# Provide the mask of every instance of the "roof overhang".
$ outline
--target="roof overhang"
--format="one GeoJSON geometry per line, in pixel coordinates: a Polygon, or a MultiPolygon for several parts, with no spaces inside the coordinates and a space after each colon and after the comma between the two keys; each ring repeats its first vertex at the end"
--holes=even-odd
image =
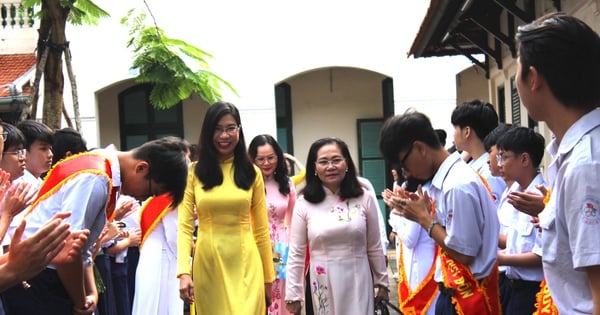
{"type": "MultiPolygon", "coordinates": [[[[494,61],[499,69],[502,69],[502,46],[507,47],[513,57],[516,58],[515,31],[518,25],[531,22],[535,17],[535,0],[524,0],[521,7],[517,5],[515,0],[431,0],[429,8],[408,54],[416,58],[444,56],[463,55],[486,71],[486,77],[489,77],[490,65],[490,60],[494,61]],[[474,55],[483,55],[486,60],[480,61],[474,55]]],[[[552,0],[556,9],[560,11],[560,0],[552,0]]]]}

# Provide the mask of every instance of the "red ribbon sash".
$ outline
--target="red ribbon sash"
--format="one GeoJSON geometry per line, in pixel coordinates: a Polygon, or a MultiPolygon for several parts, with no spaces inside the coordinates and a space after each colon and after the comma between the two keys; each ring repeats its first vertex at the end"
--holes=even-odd
{"type": "Polygon", "coordinates": [[[410,288],[405,271],[402,255],[402,245],[400,248],[400,258],[398,264],[398,290],[401,303],[400,304],[400,308],[403,314],[407,315],[412,314],[421,314],[430,307],[438,292],[438,285],[434,279],[434,275],[436,267],[435,263],[437,256],[437,249],[433,259],[431,267],[427,275],[418,287],[413,292],[410,288]]]}
{"type": "Polygon", "coordinates": [[[499,293],[497,263],[491,274],[480,282],[474,277],[469,269],[458,262],[440,249],[438,254],[441,259],[442,272],[445,286],[454,290],[454,294],[452,300],[456,310],[459,315],[468,314],[487,314],[492,315],[501,314],[499,298],[499,293]]]}
{"type": "Polygon", "coordinates": [[[112,174],[110,162],[108,159],[98,154],[86,152],[66,158],[55,165],[47,175],[43,182],[36,198],[33,202],[31,206],[27,211],[25,215],[27,215],[33,211],[40,202],[48,198],[61,188],[68,180],[82,173],[95,173],[102,176],[106,176],[109,182],[109,200],[107,201],[106,212],[107,218],[111,219],[115,208],[116,200],[116,194],[119,189],[113,189],[112,184],[112,174]]]}
{"type": "Polygon", "coordinates": [[[536,295],[536,310],[532,315],[557,315],[559,314],[557,309],[553,302],[553,300],[551,296],[545,279],[544,278],[540,284],[540,291],[536,295]]]}
{"type": "Polygon", "coordinates": [[[170,194],[166,193],[158,196],[149,198],[144,204],[141,209],[140,219],[141,237],[140,250],[147,237],[160,221],[169,210],[170,210],[173,200],[170,194]]]}

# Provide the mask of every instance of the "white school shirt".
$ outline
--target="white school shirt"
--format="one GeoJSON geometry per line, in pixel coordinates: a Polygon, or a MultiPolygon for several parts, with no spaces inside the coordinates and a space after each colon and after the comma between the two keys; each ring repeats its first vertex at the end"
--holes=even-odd
{"type": "MultiPolygon", "coordinates": [[[[542,256],[542,246],[541,233],[531,221],[532,217],[516,209],[507,203],[512,209],[512,213],[507,231],[506,254],[518,254],[531,252],[539,256],[542,256]]],[[[515,280],[542,281],[544,276],[542,266],[529,267],[519,266],[506,266],[506,276],[511,279],[515,280]]],[[[524,190],[516,181],[511,187],[513,191],[529,192],[540,194],[539,190],[534,186],[539,185],[547,186],[541,174],[538,174],[524,190]]]]}
{"type": "Polygon", "coordinates": [[[360,184],[366,188],[366,192],[372,196],[376,200],[375,205],[376,211],[377,209],[378,221],[379,229],[383,254],[387,258],[387,249],[389,244],[389,240],[387,234],[384,220],[375,191],[374,187],[370,181],[366,178],[358,176],[357,178],[360,184]]]}
{"type": "MultiPolygon", "coordinates": [[[[508,196],[515,188],[514,182],[510,187],[507,187],[501,197],[498,205],[497,212],[499,223],[499,234],[506,236],[508,227],[510,226],[513,214],[514,208],[511,204],[508,203],[508,196]]],[[[506,271],[506,266],[500,265],[497,270],[501,273],[506,271]]],[[[498,248],[500,250],[504,249],[498,248]]]]}
{"type": "MultiPolygon", "coordinates": [[[[402,252],[402,256],[404,267],[404,271],[411,290],[416,290],[428,274],[434,261],[434,254],[437,249],[435,241],[427,235],[427,231],[417,223],[401,216],[397,216],[398,229],[397,232],[397,238],[401,240],[402,252]]],[[[431,315],[435,314],[435,310],[436,296],[424,314],[431,315]]],[[[429,191],[430,181],[422,186],[425,191],[429,191]]]]}
{"type": "MultiPolygon", "coordinates": [[[[59,212],[71,212],[71,216],[63,220],[71,225],[70,230],[75,231],[89,228],[90,232],[83,256],[83,261],[88,265],[92,263],[91,254],[93,245],[102,231],[106,223],[106,205],[109,198],[108,179],[104,176],[91,173],[82,173],[71,178],[58,190],[50,197],[40,202],[34,211],[24,217],[27,222],[23,235],[23,239],[30,237],[54,215],[59,212]]],[[[104,150],[96,150],[101,154],[110,159],[111,163],[112,178],[113,186],[120,186],[120,168],[116,151],[104,150]]],[[[12,237],[18,221],[12,220],[15,224],[10,226],[9,233],[12,237]]]]}
{"type": "Polygon", "coordinates": [[[480,174],[487,182],[494,198],[494,205],[498,206],[503,193],[506,189],[506,183],[502,177],[492,175],[487,163],[489,155],[489,153],[487,152],[482,155],[476,160],[472,160],[469,164],[472,168],[480,174]]]}
{"type": "MultiPolygon", "coordinates": [[[[468,266],[475,278],[480,279],[487,277],[492,271],[497,259],[499,224],[495,206],[479,175],[462,160],[458,154],[452,154],[440,165],[431,182],[430,194],[435,201],[436,219],[446,230],[447,235],[444,242],[448,247],[462,254],[475,257],[473,263],[468,266]]],[[[443,282],[440,261],[438,257],[435,278],[437,282],[443,282]]]]}
{"type": "Polygon", "coordinates": [[[585,267],[600,265],[600,186],[600,109],[596,108],[582,117],[567,130],[560,144],[554,140],[546,147],[553,159],[547,171],[551,192],[550,201],[539,216],[542,228],[543,252],[542,256],[544,272],[551,295],[560,314],[592,314],[593,302],[585,267]]]}

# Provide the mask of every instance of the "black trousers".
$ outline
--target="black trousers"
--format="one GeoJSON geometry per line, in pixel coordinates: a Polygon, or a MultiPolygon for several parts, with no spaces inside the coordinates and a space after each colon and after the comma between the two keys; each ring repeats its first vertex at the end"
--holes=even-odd
{"type": "Polygon", "coordinates": [[[531,315],[535,310],[536,295],[540,288],[540,282],[536,281],[514,280],[510,280],[512,288],[512,293],[505,312],[502,314],[511,315],[517,315],[524,314],[531,315]]]}
{"type": "Polygon", "coordinates": [[[445,288],[442,283],[438,283],[440,291],[440,293],[435,306],[435,315],[457,315],[457,313],[451,299],[454,294],[453,290],[449,288],[445,288]]]}
{"type": "Polygon", "coordinates": [[[18,284],[8,289],[2,293],[3,302],[6,315],[72,315],[74,306],[58,276],[58,273],[53,269],[47,268],[33,278],[27,281],[29,288],[25,288],[22,284],[18,284]]]}
{"type": "Polygon", "coordinates": [[[511,298],[512,286],[510,279],[506,277],[506,276],[505,272],[501,272],[500,274],[499,272],[499,287],[500,301],[503,315],[504,314],[510,314],[506,312],[509,304],[511,298]]]}

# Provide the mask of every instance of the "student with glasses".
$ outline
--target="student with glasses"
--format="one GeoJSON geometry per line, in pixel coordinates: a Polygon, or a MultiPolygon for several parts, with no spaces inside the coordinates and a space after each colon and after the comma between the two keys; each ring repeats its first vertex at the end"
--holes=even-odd
{"type": "Polygon", "coordinates": [[[25,212],[27,223],[24,235],[28,236],[34,233],[55,214],[64,211],[72,212],[68,220],[72,232],[85,229],[89,231],[89,240],[85,245],[81,254],[74,256],[69,260],[55,261],[40,273],[28,281],[29,287],[17,285],[4,292],[2,296],[7,314],[35,314],[44,309],[44,314],[88,314],[94,311],[98,302],[98,293],[96,289],[92,265],[92,247],[99,237],[107,221],[113,214],[117,193],[131,196],[139,200],[147,199],[149,180],[152,187],[151,194],[170,193],[174,204],[178,204],[183,198],[187,173],[187,162],[180,141],[164,138],[147,142],[137,148],[127,151],[104,149],[72,156],[57,163],[47,175],[40,189],[39,196],[25,212]]]}
{"type": "Polygon", "coordinates": [[[296,199],[295,187],[287,174],[287,169],[283,152],[276,140],[271,135],[257,135],[251,142],[248,149],[249,156],[260,169],[265,183],[265,187],[267,203],[267,211],[269,222],[270,236],[273,249],[276,277],[272,287],[272,302],[268,309],[268,315],[289,314],[283,305],[285,305],[285,287],[286,275],[285,270],[288,256],[289,236],[292,215],[296,199]]]}
{"type": "MultiPolygon", "coordinates": [[[[53,259],[61,252],[76,255],[76,253],[87,240],[87,234],[82,234],[80,238],[76,239],[69,243],[65,243],[70,234],[68,224],[62,220],[68,217],[69,213],[62,212],[50,218],[34,233],[23,239],[23,232],[27,224],[26,220],[19,220],[13,238],[8,240],[7,245],[10,245],[11,254],[4,253],[0,257],[0,293],[15,285],[30,285],[24,281],[36,276],[53,259]]],[[[31,188],[31,184],[25,183],[12,184],[13,179],[20,175],[18,157],[24,154],[18,148],[26,143],[24,137],[17,128],[0,120],[0,134],[3,138],[0,142],[0,153],[3,157],[0,163],[0,168],[11,166],[17,172],[13,174],[0,169],[0,240],[4,239],[5,234],[13,218],[30,204],[37,190],[31,188]],[[8,150],[4,152],[5,144],[8,150]]],[[[4,308],[0,301],[0,313],[4,313],[4,308]]]]}
{"type": "Polygon", "coordinates": [[[276,279],[269,232],[265,186],[259,169],[248,157],[239,111],[232,103],[218,102],[209,107],[205,115],[199,139],[199,160],[190,166],[184,200],[179,207],[177,273],[180,283],[180,296],[185,302],[194,304],[198,314],[245,314],[264,315],[271,300],[272,282],[276,279]],[[196,244],[193,244],[195,213],[198,223],[196,244]],[[195,246],[193,263],[189,262],[192,246],[195,246]]]}
{"type": "Polygon", "coordinates": [[[336,138],[322,138],[312,144],[308,154],[306,166],[307,173],[306,185],[295,207],[291,227],[290,250],[288,260],[286,290],[286,307],[291,314],[300,314],[304,295],[304,278],[306,252],[309,251],[310,261],[309,270],[311,283],[305,284],[312,289],[312,302],[315,314],[372,314],[375,308],[375,304],[382,300],[388,300],[388,281],[386,265],[382,249],[375,195],[368,193],[358,180],[355,166],[345,142],[336,138]]]}
{"type": "Polygon", "coordinates": [[[498,220],[492,198],[475,171],[462,161],[458,154],[451,154],[442,147],[428,117],[418,112],[411,111],[387,119],[381,130],[379,146],[386,160],[392,163],[401,163],[405,176],[431,182],[428,192],[422,192],[408,197],[399,195],[389,196],[387,203],[400,215],[419,224],[439,247],[434,278],[438,284],[440,292],[435,308],[437,314],[499,314],[497,256],[498,234],[498,220]],[[435,216],[431,215],[432,205],[435,209],[435,216]]]}

